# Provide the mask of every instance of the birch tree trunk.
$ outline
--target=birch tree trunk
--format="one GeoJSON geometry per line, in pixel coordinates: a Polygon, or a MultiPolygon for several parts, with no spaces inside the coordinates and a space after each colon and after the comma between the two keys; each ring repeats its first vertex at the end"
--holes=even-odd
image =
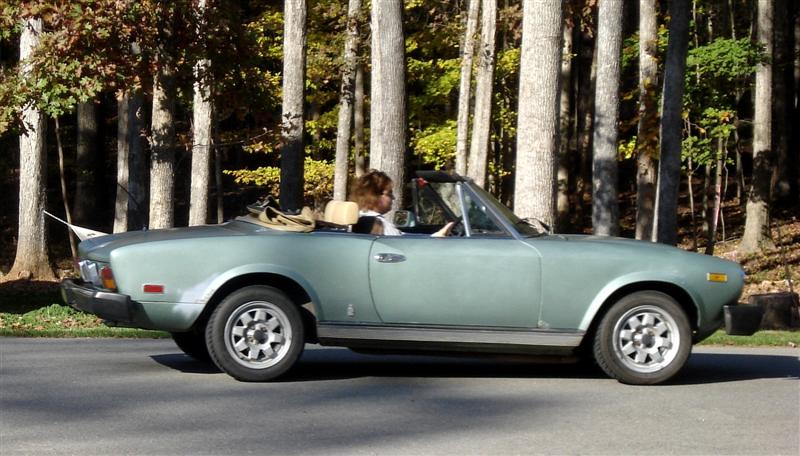
{"type": "Polygon", "coordinates": [[[385,172],[393,181],[393,192],[396,197],[393,207],[395,209],[402,207],[404,182],[406,138],[406,111],[404,38],[402,22],[403,4],[401,0],[382,0],[372,3],[371,24],[372,39],[371,60],[372,64],[370,134],[370,167],[385,172]]]}
{"type": "MultiPolygon", "coordinates": [[[[746,207],[746,217],[745,230],[738,251],[743,254],[753,253],[761,250],[769,244],[769,226],[770,182],[772,171],[772,83],[773,71],[770,63],[761,63],[757,65],[756,75],[753,149],[753,174],[746,207]]],[[[759,0],[757,7],[757,40],[764,48],[768,62],[772,62],[773,50],[773,0],[759,0]]]]}
{"type": "MultiPolygon", "coordinates": [[[[166,12],[162,14],[159,41],[155,58],[156,70],[153,83],[153,95],[151,125],[150,201],[149,208],[149,224],[152,229],[174,227],[174,177],[175,155],[175,134],[174,115],[176,99],[174,59],[171,41],[173,37],[170,13],[166,12]]],[[[167,10],[170,6],[163,6],[162,9],[167,10]]]]}
{"type": "Polygon", "coordinates": [[[669,29],[669,40],[665,68],[660,134],[660,154],[656,202],[656,214],[653,237],[655,241],[672,245],[677,244],[677,210],[682,139],[682,100],[689,35],[689,0],[673,0],[669,5],[670,22],[669,29]]]}
{"type": "Polygon", "coordinates": [[[334,188],[333,200],[345,201],[347,195],[347,190],[351,128],[354,110],[355,86],[359,30],[358,18],[362,5],[361,0],[349,0],[348,9],[347,35],[344,52],[344,65],[342,75],[336,144],[334,188]]]}
{"type": "Polygon", "coordinates": [[[472,76],[475,38],[480,7],[480,0],[468,0],[468,9],[465,33],[462,46],[457,122],[457,134],[455,168],[457,174],[465,176],[467,172],[469,126],[472,76]]]}
{"type": "Polygon", "coordinates": [[[306,57],[306,21],[307,9],[305,0],[286,0],[284,4],[284,42],[283,91],[281,169],[280,182],[280,202],[282,209],[290,211],[300,210],[303,205],[304,189],[304,96],[306,57]]]}
{"type": "MultiPolygon", "coordinates": [[[[211,61],[207,58],[202,58],[195,65],[194,71],[193,102],[193,130],[191,176],[189,220],[188,225],[202,225],[207,222],[208,212],[209,189],[211,176],[211,154],[212,140],[211,133],[213,114],[213,103],[211,97],[211,61]]],[[[206,32],[205,27],[208,8],[208,0],[199,0],[196,7],[196,13],[199,18],[198,24],[198,36],[201,40],[206,32]]]]}
{"type": "Polygon", "coordinates": [[[96,176],[95,164],[97,152],[97,136],[98,128],[94,103],[90,101],[83,103],[79,103],[77,109],[77,122],[78,130],[76,158],[76,185],[73,203],[73,212],[72,217],[77,225],[87,224],[93,208],[97,201],[95,186],[96,176]]]}
{"type": "MultiPolygon", "coordinates": [[[[20,148],[19,202],[18,235],[15,260],[10,270],[2,279],[7,280],[25,279],[50,280],[55,278],[49,263],[44,215],[43,211],[46,207],[46,151],[45,147],[46,129],[46,122],[44,114],[30,104],[23,109],[22,117],[26,130],[19,138],[20,148]]],[[[39,43],[42,30],[42,19],[32,18],[23,22],[20,39],[20,52],[21,70],[24,78],[31,72],[26,61],[39,43]]]]}
{"type": "Polygon", "coordinates": [[[622,0],[600,0],[598,6],[598,66],[596,83],[593,169],[593,201],[592,222],[594,234],[616,236],[619,230],[618,185],[618,155],[617,142],[618,134],[620,65],[622,36],[622,22],[623,4],[622,0]]]}
{"type": "Polygon", "coordinates": [[[562,2],[558,0],[523,0],[523,24],[520,71],[519,99],[524,101],[519,103],[517,137],[517,168],[515,186],[514,210],[517,215],[524,218],[534,217],[552,226],[555,220],[555,180],[556,162],[559,145],[558,123],[559,106],[562,27],[562,2]]]}
{"type": "Polygon", "coordinates": [[[479,51],[479,62],[476,77],[475,106],[472,135],[467,170],[467,174],[479,187],[485,187],[487,170],[487,162],[491,124],[494,64],[495,66],[495,54],[497,11],[497,0],[482,0],[481,31],[481,43],[479,51]]]}
{"type": "Polygon", "coordinates": [[[653,229],[655,203],[657,168],[656,160],[658,143],[658,98],[657,89],[658,83],[657,38],[657,15],[656,0],[640,0],[639,25],[639,113],[637,140],[637,189],[636,212],[636,240],[651,240],[653,229]]]}

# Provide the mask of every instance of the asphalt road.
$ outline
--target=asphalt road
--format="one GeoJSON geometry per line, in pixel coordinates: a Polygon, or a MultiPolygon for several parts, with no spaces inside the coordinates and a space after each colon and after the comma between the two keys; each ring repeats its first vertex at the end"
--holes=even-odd
{"type": "Polygon", "coordinates": [[[0,338],[0,455],[25,454],[417,454],[800,454],[800,349],[697,348],[679,379],[666,386],[638,387],[622,385],[580,365],[454,358],[359,355],[344,349],[309,346],[291,377],[279,383],[243,384],[182,354],[169,340],[55,339],[0,338]]]}

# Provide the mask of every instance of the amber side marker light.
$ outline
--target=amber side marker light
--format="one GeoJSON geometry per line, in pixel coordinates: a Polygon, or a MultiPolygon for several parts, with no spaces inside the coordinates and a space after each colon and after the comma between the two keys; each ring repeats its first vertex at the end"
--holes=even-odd
{"type": "Polygon", "coordinates": [[[707,280],[711,282],[720,282],[724,283],[728,281],[728,277],[727,274],[721,273],[707,273],[707,280]]]}
{"type": "Polygon", "coordinates": [[[117,288],[113,275],[111,268],[107,266],[105,266],[101,269],[100,274],[104,288],[111,290],[116,290],[117,288]]]}

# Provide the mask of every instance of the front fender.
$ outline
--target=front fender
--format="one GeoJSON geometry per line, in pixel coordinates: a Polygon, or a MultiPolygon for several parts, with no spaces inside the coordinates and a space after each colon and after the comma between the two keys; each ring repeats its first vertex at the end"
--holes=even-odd
{"type": "Polygon", "coordinates": [[[702,298],[698,294],[693,292],[684,278],[676,274],[669,273],[653,274],[651,270],[650,271],[634,272],[618,277],[607,284],[600,290],[594,298],[586,311],[578,329],[586,331],[594,320],[602,307],[614,293],[626,287],[642,283],[662,283],[668,286],[676,286],[686,293],[690,298],[697,312],[697,319],[696,324],[699,326],[703,320],[702,312],[703,304],[702,298]]]}

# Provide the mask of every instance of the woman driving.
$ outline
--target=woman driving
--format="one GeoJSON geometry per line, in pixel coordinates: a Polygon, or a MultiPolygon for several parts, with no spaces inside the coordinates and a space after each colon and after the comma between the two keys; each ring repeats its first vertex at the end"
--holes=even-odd
{"type": "MultiPolygon", "coordinates": [[[[392,187],[393,183],[391,178],[382,171],[373,170],[354,181],[351,188],[351,199],[358,204],[360,217],[357,226],[362,226],[360,232],[364,232],[377,235],[385,235],[394,236],[404,234],[392,222],[383,216],[391,210],[394,198],[392,187]]],[[[437,237],[447,236],[454,223],[450,222],[430,236],[437,237]]]]}

